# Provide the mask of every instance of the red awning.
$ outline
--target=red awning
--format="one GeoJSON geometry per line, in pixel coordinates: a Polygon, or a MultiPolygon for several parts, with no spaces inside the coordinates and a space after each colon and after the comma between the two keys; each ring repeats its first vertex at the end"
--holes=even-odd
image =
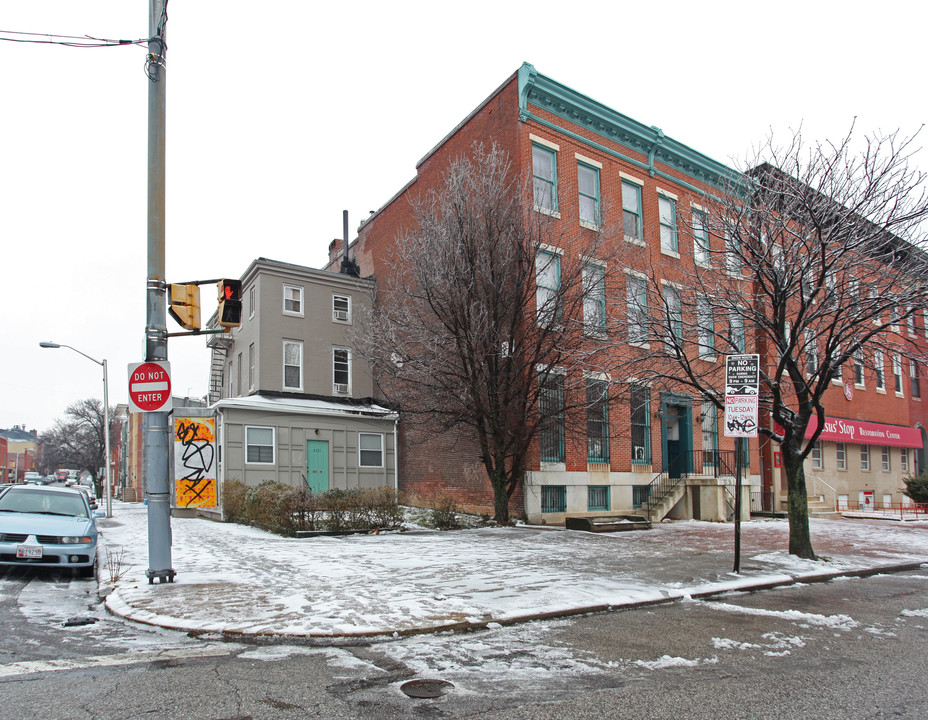
{"type": "MultiPolygon", "coordinates": [[[[819,437],[820,440],[827,441],[918,448],[922,447],[921,433],[918,429],[907,427],[838,418],[826,417],[824,429],[819,437]]],[[[805,437],[809,439],[813,435],[818,425],[817,419],[813,418],[806,429],[805,437]]]]}

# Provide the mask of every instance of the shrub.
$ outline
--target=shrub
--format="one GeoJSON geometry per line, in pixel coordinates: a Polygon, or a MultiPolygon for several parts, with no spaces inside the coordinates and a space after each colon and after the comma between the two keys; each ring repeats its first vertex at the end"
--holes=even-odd
{"type": "Polygon", "coordinates": [[[277,481],[268,480],[255,487],[248,488],[245,498],[244,508],[246,518],[248,522],[259,527],[276,532],[288,533],[292,531],[292,524],[286,516],[286,498],[292,491],[291,486],[277,481]]]}
{"type": "Polygon", "coordinates": [[[918,476],[909,476],[902,479],[905,486],[902,492],[916,503],[928,503],[928,471],[922,471],[918,476]]]}
{"type": "Polygon", "coordinates": [[[457,516],[458,509],[456,502],[452,497],[446,496],[442,496],[435,499],[432,505],[430,516],[430,520],[431,526],[441,530],[448,530],[455,529],[460,527],[457,516]]]}
{"type": "Polygon", "coordinates": [[[343,531],[348,530],[389,529],[401,526],[405,513],[398,504],[395,492],[389,487],[370,489],[336,489],[320,494],[310,492],[304,487],[297,488],[275,481],[266,481],[255,487],[249,487],[242,482],[233,480],[223,483],[223,508],[225,521],[253,525],[276,533],[291,535],[296,531],[313,530],[343,531]]]}
{"type": "Polygon", "coordinates": [[[226,522],[230,522],[247,523],[244,509],[245,501],[245,497],[249,488],[245,483],[237,480],[225,480],[222,485],[222,503],[223,517],[226,522]]]}

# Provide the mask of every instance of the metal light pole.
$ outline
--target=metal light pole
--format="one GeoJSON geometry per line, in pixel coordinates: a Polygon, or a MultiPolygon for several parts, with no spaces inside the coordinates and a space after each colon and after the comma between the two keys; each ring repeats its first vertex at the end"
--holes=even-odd
{"type": "Polygon", "coordinates": [[[106,517],[112,517],[112,491],[111,470],[110,437],[107,360],[98,360],[69,345],[43,341],[38,344],[43,348],[68,348],[97,364],[102,366],[103,370],[104,398],[103,402],[104,408],[105,477],[106,493],[106,517]]]}

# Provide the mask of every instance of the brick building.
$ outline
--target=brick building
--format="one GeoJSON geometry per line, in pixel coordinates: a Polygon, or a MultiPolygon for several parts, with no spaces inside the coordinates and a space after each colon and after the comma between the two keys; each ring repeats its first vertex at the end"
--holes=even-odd
{"type": "MultiPolygon", "coordinates": [[[[507,152],[516,172],[533,179],[535,209],[579,233],[596,230],[603,207],[618,210],[622,219],[615,240],[626,248],[623,267],[611,269],[603,288],[604,307],[628,317],[627,348],[646,345],[646,337],[637,338],[627,306],[648,293],[648,274],[657,275],[664,302],[681,302],[690,268],[700,263],[702,251],[724,252],[724,237],[693,237],[705,198],[714,196],[733,171],[686,145],[562,85],[524,64],[417,163],[415,177],[361,225],[350,252],[364,276],[389,277],[395,239],[416,226],[411,201],[442,185],[442,173],[456,157],[469,155],[475,142],[494,143],[507,152]]],[[[512,508],[534,522],[563,522],[565,516],[642,511],[662,471],[689,476],[660,508],[649,508],[654,520],[667,516],[722,520],[732,518],[730,474],[698,468],[734,448],[722,431],[720,414],[692,392],[651,388],[629,376],[608,378],[626,388],[623,400],[612,404],[595,423],[603,430],[595,454],[592,443],[561,442],[556,453],[538,452],[512,508]]],[[[924,467],[924,421],[917,373],[899,381],[909,389],[895,389],[902,359],[887,357],[882,389],[875,378],[848,385],[838,378],[826,399],[831,417],[861,422],[852,445],[827,431],[806,469],[835,504],[866,497],[899,500],[898,488],[907,468],[924,467]],[[851,446],[864,455],[874,449],[869,470],[848,461],[851,446]],[[863,432],[875,442],[860,443],[863,432]]],[[[451,495],[470,510],[492,509],[490,486],[472,443],[460,435],[425,439],[403,431],[399,449],[399,489],[415,495],[451,495]]],[[[782,509],[786,488],[779,476],[775,446],[768,442],[751,440],[745,481],[755,492],[772,491],[774,509],[782,509]]],[[[341,258],[341,247],[332,243],[328,268],[335,269],[341,258]]],[[[740,351],[753,351],[742,326],[740,351]]],[[[924,334],[925,327],[901,330],[924,334]]]]}

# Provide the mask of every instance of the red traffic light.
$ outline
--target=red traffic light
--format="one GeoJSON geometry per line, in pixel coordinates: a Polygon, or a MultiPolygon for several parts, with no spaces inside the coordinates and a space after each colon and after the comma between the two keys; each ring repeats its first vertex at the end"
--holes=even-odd
{"type": "Polygon", "coordinates": [[[231,328],[240,326],[242,313],[241,291],[242,285],[241,280],[223,279],[218,282],[219,296],[219,303],[217,317],[219,325],[224,328],[231,328]]]}

